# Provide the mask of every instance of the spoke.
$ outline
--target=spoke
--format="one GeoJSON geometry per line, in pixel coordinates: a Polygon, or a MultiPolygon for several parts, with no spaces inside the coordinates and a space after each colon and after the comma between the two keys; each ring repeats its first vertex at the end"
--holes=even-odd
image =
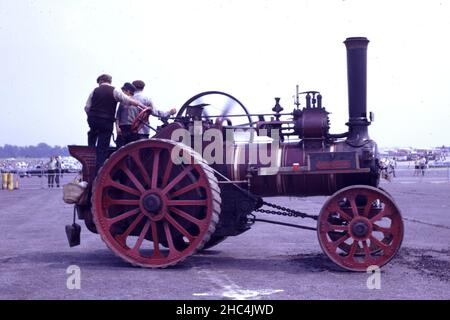
{"type": "Polygon", "coordinates": [[[131,152],[130,155],[132,158],[134,162],[138,167],[143,177],[146,184],[146,185],[150,185],[150,179],[148,173],[146,169],[143,165],[139,155],[139,149],[138,149],[131,152]]]}
{"type": "Polygon", "coordinates": [[[153,166],[152,170],[151,189],[155,189],[157,187],[158,171],[159,167],[160,151],[162,150],[158,149],[154,152],[153,166]]]}
{"type": "Polygon", "coordinates": [[[384,250],[389,248],[389,246],[381,242],[376,238],[372,235],[370,237],[371,243],[374,243],[379,248],[384,250]]]}
{"type": "Polygon", "coordinates": [[[392,227],[387,228],[381,227],[375,224],[373,224],[373,230],[376,231],[382,232],[385,235],[392,235],[393,231],[392,233],[392,227]]]}
{"type": "Polygon", "coordinates": [[[201,186],[201,184],[199,180],[198,182],[189,185],[185,187],[178,190],[171,194],[171,197],[174,198],[188,192],[197,188],[201,186]]]}
{"type": "Polygon", "coordinates": [[[205,224],[205,221],[200,220],[190,215],[184,211],[180,209],[175,207],[171,207],[170,210],[171,211],[181,217],[195,224],[200,228],[203,228],[205,224]]]}
{"type": "Polygon", "coordinates": [[[193,167],[194,166],[188,166],[166,186],[164,188],[162,191],[162,193],[167,193],[184,178],[188,173],[192,171],[193,167]]]}
{"type": "Polygon", "coordinates": [[[338,208],[337,212],[340,214],[341,218],[342,218],[348,222],[350,222],[353,218],[347,214],[347,213],[342,210],[343,209],[338,208]]]}
{"type": "Polygon", "coordinates": [[[195,239],[196,238],[192,235],[183,227],[172,217],[170,215],[166,215],[166,220],[171,224],[182,234],[188,239],[191,244],[195,239]]]}
{"type": "Polygon", "coordinates": [[[159,245],[158,234],[157,229],[156,222],[152,221],[151,224],[152,239],[154,248],[154,257],[160,257],[161,255],[160,251],[159,250],[159,245]]]}
{"type": "Polygon", "coordinates": [[[366,259],[371,259],[370,250],[370,249],[367,243],[367,240],[363,240],[365,241],[362,241],[363,247],[365,254],[365,256],[368,258],[366,259]]]}
{"type": "Polygon", "coordinates": [[[327,224],[326,227],[326,231],[324,232],[337,231],[348,231],[348,225],[339,225],[327,224]]]}
{"type": "Polygon", "coordinates": [[[347,221],[348,222],[350,222],[353,218],[346,213],[335,203],[333,207],[330,208],[329,212],[334,213],[334,212],[339,213],[340,217],[347,221]]]}
{"type": "Polygon", "coordinates": [[[340,238],[335,241],[332,241],[333,244],[336,248],[343,243],[348,239],[350,238],[350,233],[349,235],[348,233],[344,235],[340,238]]]}
{"type": "Polygon", "coordinates": [[[169,225],[166,220],[164,223],[164,229],[168,246],[169,248],[169,253],[168,258],[179,252],[175,247],[172,237],[169,225]]]}
{"type": "Polygon", "coordinates": [[[114,205],[133,206],[138,206],[139,204],[139,200],[129,199],[110,199],[109,201],[105,202],[105,206],[109,207],[110,206],[114,205]]]}
{"type": "Polygon", "coordinates": [[[132,210],[131,210],[121,214],[115,217],[107,219],[107,224],[108,222],[109,226],[113,225],[113,224],[118,222],[135,215],[139,213],[141,209],[137,208],[132,210]]]}
{"type": "Polygon", "coordinates": [[[145,238],[145,236],[147,233],[150,227],[150,220],[147,220],[147,221],[139,236],[139,237],[134,246],[132,250],[133,251],[138,252],[140,247],[141,247],[142,243],[145,238]]]}
{"type": "MultiPolygon", "coordinates": [[[[166,167],[165,170],[163,178],[161,187],[163,187],[167,186],[167,185],[170,175],[172,171],[173,166],[173,162],[171,158],[170,158],[166,167]]],[[[168,156],[170,157],[170,155],[168,156]]]]}
{"type": "Polygon", "coordinates": [[[145,214],[140,213],[139,215],[127,229],[124,233],[116,236],[116,239],[120,241],[125,245],[126,245],[126,240],[131,233],[136,227],[141,220],[143,219],[144,215],[145,214]]]}
{"type": "Polygon", "coordinates": [[[167,203],[168,206],[206,206],[207,204],[207,200],[204,200],[201,199],[197,200],[168,200],[167,203]]]}
{"type": "Polygon", "coordinates": [[[138,190],[130,187],[109,179],[110,180],[106,181],[106,184],[112,187],[123,191],[133,195],[139,196],[142,194],[138,190]]]}
{"type": "Polygon", "coordinates": [[[352,244],[349,252],[346,258],[347,259],[353,259],[358,247],[359,247],[358,245],[358,241],[354,240],[352,244]]]}
{"type": "Polygon", "coordinates": [[[140,192],[144,192],[145,190],[145,189],[134,174],[130,170],[126,165],[124,162],[121,167],[121,168],[123,171],[133,183],[140,192]]]}
{"type": "Polygon", "coordinates": [[[386,214],[386,207],[384,207],[378,214],[370,219],[370,222],[374,223],[375,222],[382,219],[386,214]]]}
{"type": "Polygon", "coordinates": [[[356,217],[360,215],[358,211],[358,209],[356,205],[356,197],[351,197],[353,198],[347,198],[349,201],[351,206],[352,212],[354,217],[356,217]]]}
{"type": "Polygon", "coordinates": [[[363,216],[366,217],[368,217],[370,210],[372,207],[373,202],[376,200],[375,197],[373,197],[367,196],[367,201],[368,201],[365,207],[364,208],[363,216]]]}

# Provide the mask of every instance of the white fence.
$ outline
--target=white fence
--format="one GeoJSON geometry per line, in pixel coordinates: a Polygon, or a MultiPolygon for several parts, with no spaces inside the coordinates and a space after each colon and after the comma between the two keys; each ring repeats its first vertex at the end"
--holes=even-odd
{"type": "MultiPolygon", "coordinates": [[[[399,166],[393,171],[396,173],[389,176],[391,182],[399,182],[403,181],[416,182],[450,182],[450,167],[434,168],[428,168],[423,171],[417,171],[412,167],[409,168],[405,166],[399,166]]],[[[37,172],[30,175],[26,175],[14,174],[14,190],[52,189],[58,189],[58,185],[56,181],[56,176],[53,176],[53,188],[51,182],[52,178],[45,170],[39,173],[37,172]]],[[[62,188],[63,185],[75,179],[80,173],[63,173],[59,178],[59,188],[62,188]]]]}
{"type": "MultiPolygon", "coordinates": [[[[64,184],[74,180],[79,174],[77,173],[67,173],[59,174],[58,179],[56,174],[49,174],[45,171],[40,172],[35,172],[31,175],[27,175],[18,173],[13,174],[13,182],[14,190],[52,189],[55,189],[62,188],[64,184]],[[59,185],[57,182],[59,178],[59,185]]],[[[2,184],[2,189],[5,189],[3,183],[2,184]]],[[[4,191],[9,190],[7,187],[4,191]]]]}

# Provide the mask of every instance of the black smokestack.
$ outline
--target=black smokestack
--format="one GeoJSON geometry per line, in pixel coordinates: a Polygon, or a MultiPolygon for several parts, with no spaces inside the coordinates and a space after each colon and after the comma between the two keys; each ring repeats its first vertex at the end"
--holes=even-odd
{"type": "Polygon", "coordinates": [[[347,49],[347,65],[348,87],[349,111],[349,121],[347,124],[349,127],[349,133],[348,142],[357,145],[362,145],[365,141],[369,139],[367,127],[371,124],[367,119],[367,48],[369,41],[366,37],[352,37],[346,39],[344,42],[347,49]]]}

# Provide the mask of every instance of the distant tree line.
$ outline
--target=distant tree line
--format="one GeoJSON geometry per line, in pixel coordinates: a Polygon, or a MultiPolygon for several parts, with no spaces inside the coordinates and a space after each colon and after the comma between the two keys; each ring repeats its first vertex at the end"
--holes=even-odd
{"type": "Polygon", "coordinates": [[[39,158],[55,156],[67,156],[69,155],[67,147],[56,146],[52,147],[45,143],[40,143],[35,146],[18,146],[6,144],[2,147],[0,145],[0,158],[39,158]]]}

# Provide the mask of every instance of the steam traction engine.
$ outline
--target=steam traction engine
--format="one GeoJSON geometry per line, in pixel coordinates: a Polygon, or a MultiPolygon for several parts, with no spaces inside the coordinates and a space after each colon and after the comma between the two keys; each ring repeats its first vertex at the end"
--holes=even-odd
{"type": "Polygon", "coordinates": [[[297,92],[296,107],[292,113],[284,113],[277,97],[271,120],[264,119],[269,114],[250,114],[240,101],[228,94],[217,91],[204,92],[189,99],[170,123],[165,119],[152,138],[131,143],[117,150],[112,149],[110,156],[95,177],[95,149],[83,146],[69,146],[70,153],[83,163],[83,178],[89,183],[90,203],[77,206],[79,219],[84,219],[89,230],[100,234],[103,240],[115,254],[134,265],[146,267],[164,267],[176,264],[199,250],[209,248],[228,238],[249,230],[255,221],[266,221],[255,217],[255,212],[278,213],[317,220],[317,228],[297,226],[306,229],[317,230],[319,242],[325,254],[338,265],[348,270],[365,271],[371,265],[382,266],[392,259],[400,247],[403,236],[403,225],[400,212],[392,197],[378,187],[380,172],[378,164],[376,143],[369,138],[368,131],[369,121],[366,114],[366,57],[368,40],[364,38],[348,38],[345,42],[347,49],[349,106],[348,133],[330,135],[328,113],[322,105],[322,96],[317,91],[297,92]],[[265,202],[263,197],[331,195],[317,216],[265,202]],[[299,95],[305,95],[305,107],[300,108],[299,95]],[[255,148],[266,147],[266,153],[254,152],[255,148]],[[207,156],[225,161],[206,161],[207,156]],[[262,154],[269,157],[271,161],[264,161],[262,154]]]}

